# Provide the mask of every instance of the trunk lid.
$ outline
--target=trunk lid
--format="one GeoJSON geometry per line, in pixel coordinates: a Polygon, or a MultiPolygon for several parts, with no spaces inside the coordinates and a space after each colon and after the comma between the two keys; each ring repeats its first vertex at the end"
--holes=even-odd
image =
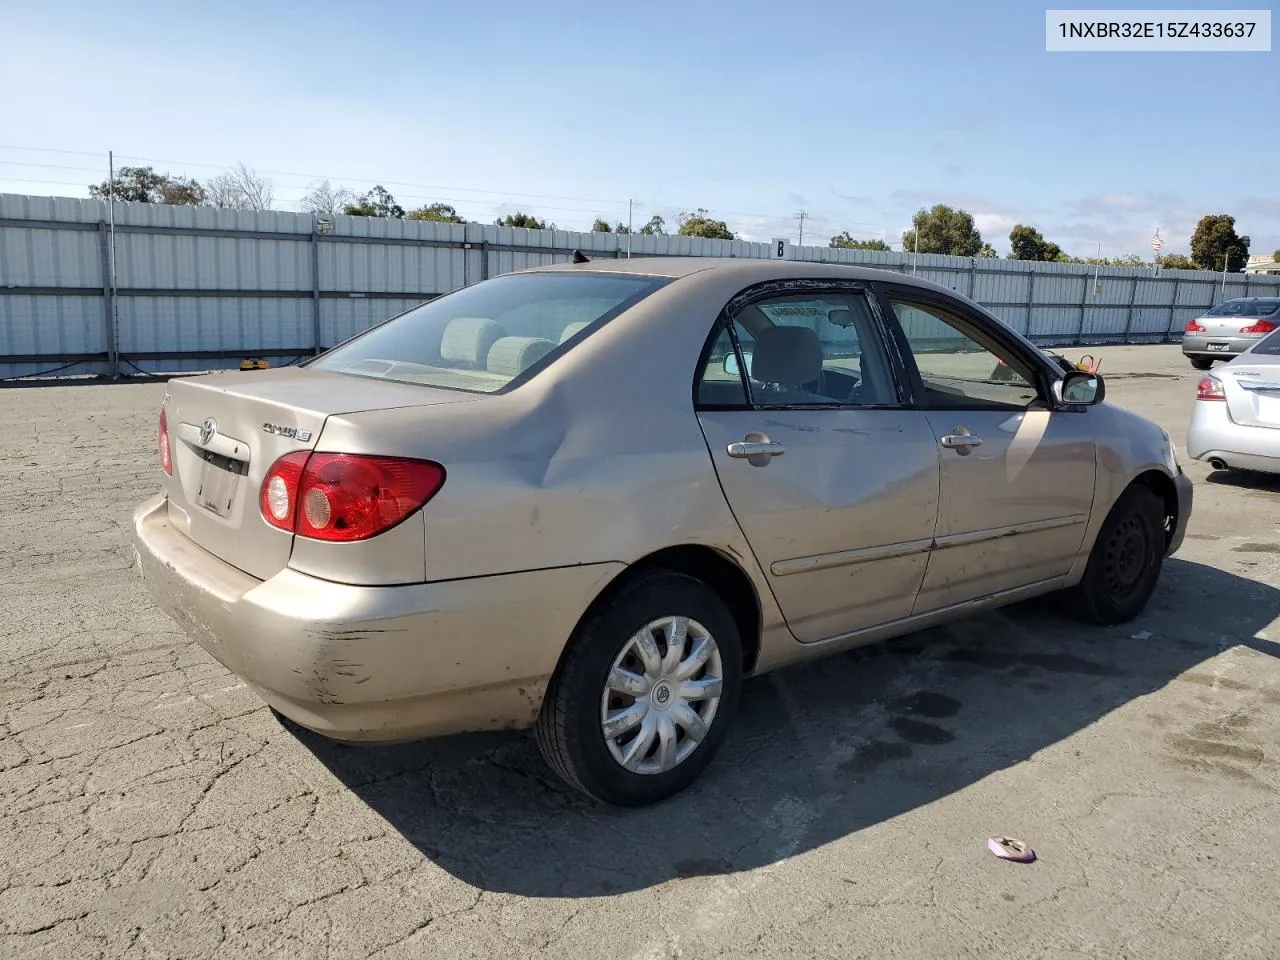
{"type": "Polygon", "coordinates": [[[287,452],[314,449],[328,416],[384,409],[431,406],[479,400],[478,395],[383,380],[295,368],[216,374],[170,380],[165,407],[173,462],[173,476],[166,479],[170,521],[204,549],[255,578],[267,579],[288,565],[294,535],[266,524],[260,512],[259,491],[268,467],[287,452]]]}
{"type": "Polygon", "coordinates": [[[1231,420],[1241,425],[1275,428],[1280,429],[1280,357],[1248,354],[1248,362],[1236,361],[1214,373],[1223,383],[1231,420]]]}
{"type": "Polygon", "coordinates": [[[1226,338],[1232,338],[1240,336],[1241,329],[1255,323],[1257,318],[1236,316],[1201,316],[1195,322],[1204,328],[1204,336],[1226,338]]]}

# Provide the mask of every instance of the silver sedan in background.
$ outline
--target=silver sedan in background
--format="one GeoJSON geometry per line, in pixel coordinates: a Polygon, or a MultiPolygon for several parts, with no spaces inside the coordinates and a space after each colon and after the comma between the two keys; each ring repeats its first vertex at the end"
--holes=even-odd
{"type": "Polygon", "coordinates": [[[282,715],[339,740],[382,741],[484,729],[534,727],[545,758],[570,783],[600,800],[629,805],[660,800],[689,784],[710,761],[731,723],[744,678],[1037,595],[1067,592],[1070,610],[1098,624],[1124,623],[1145,609],[1167,555],[1179,547],[1191,509],[1191,489],[1164,430],[1105,401],[1101,377],[1064,368],[981,307],[941,286],[888,272],[828,264],[670,258],[559,265],[493,278],[424,304],[294,368],[172,379],[157,418],[159,494],[136,510],[133,535],[145,580],[158,604],[282,715]]]}
{"type": "Polygon", "coordinates": [[[1280,328],[1280,298],[1235,298],[1218,304],[1201,316],[1191,320],[1186,325],[1182,342],[1182,350],[1196,370],[1209,370],[1216,360],[1229,358],[1241,354],[1267,335],[1280,328]]]}
{"type": "Polygon", "coordinates": [[[1280,330],[1257,342],[1225,366],[1201,378],[1188,432],[1188,453],[1194,459],[1206,462],[1216,469],[1238,469],[1280,474],[1280,330]]]}

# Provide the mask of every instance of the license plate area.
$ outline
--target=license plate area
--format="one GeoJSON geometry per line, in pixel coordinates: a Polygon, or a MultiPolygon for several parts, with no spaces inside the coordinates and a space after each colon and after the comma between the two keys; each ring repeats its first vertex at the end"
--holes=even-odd
{"type": "Polygon", "coordinates": [[[1280,396],[1273,394],[1254,393],[1256,416],[1261,423],[1272,425],[1280,424],[1280,396]]]}
{"type": "Polygon", "coordinates": [[[1208,343],[1206,346],[1207,350],[1215,352],[1226,352],[1229,348],[1229,344],[1225,343],[1208,343]]]}
{"type": "Polygon", "coordinates": [[[241,477],[247,474],[248,463],[205,450],[197,450],[201,460],[199,487],[196,494],[196,503],[202,508],[221,517],[227,516],[232,510],[241,477]]]}

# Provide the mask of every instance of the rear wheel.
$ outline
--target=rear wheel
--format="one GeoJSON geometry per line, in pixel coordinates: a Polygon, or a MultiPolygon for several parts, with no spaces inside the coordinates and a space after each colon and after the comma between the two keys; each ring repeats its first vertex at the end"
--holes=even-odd
{"type": "Polygon", "coordinates": [[[1154,590],[1161,571],[1165,547],[1164,520],[1164,505],[1160,497],[1145,486],[1136,485],[1128,488],[1115,503],[1102,525],[1092,550],[1081,582],[1061,596],[1062,606],[1071,614],[1087,621],[1103,625],[1114,625],[1130,621],[1142,612],[1154,590]]]}
{"type": "Polygon", "coordinates": [[[1201,370],[1208,370],[1212,368],[1214,361],[1213,357],[1194,356],[1190,356],[1190,362],[1194,369],[1201,370]]]}
{"type": "Polygon", "coordinates": [[[737,706],[742,678],[741,642],[733,616],[715,592],[698,580],[680,573],[661,571],[643,575],[623,586],[608,603],[582,623],[549,687],[536,726],[537,743],[550,766],[569,783],[599,801],[633,807],[662,800],[689,786],[714,758],[737,706]]]}

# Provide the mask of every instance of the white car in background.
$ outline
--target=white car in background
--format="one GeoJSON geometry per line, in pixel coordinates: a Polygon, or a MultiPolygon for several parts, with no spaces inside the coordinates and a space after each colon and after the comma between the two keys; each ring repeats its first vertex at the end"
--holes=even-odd
{"type": "Polygon", "coordinates": [[[1226,365],[1200,379],[1188,433],[1188,453],[1194,459],[1205,462],[1216,469],[1237,469],[1280,474],[1280,331],[1276,331],[1253,345],[1226,365]]]}

